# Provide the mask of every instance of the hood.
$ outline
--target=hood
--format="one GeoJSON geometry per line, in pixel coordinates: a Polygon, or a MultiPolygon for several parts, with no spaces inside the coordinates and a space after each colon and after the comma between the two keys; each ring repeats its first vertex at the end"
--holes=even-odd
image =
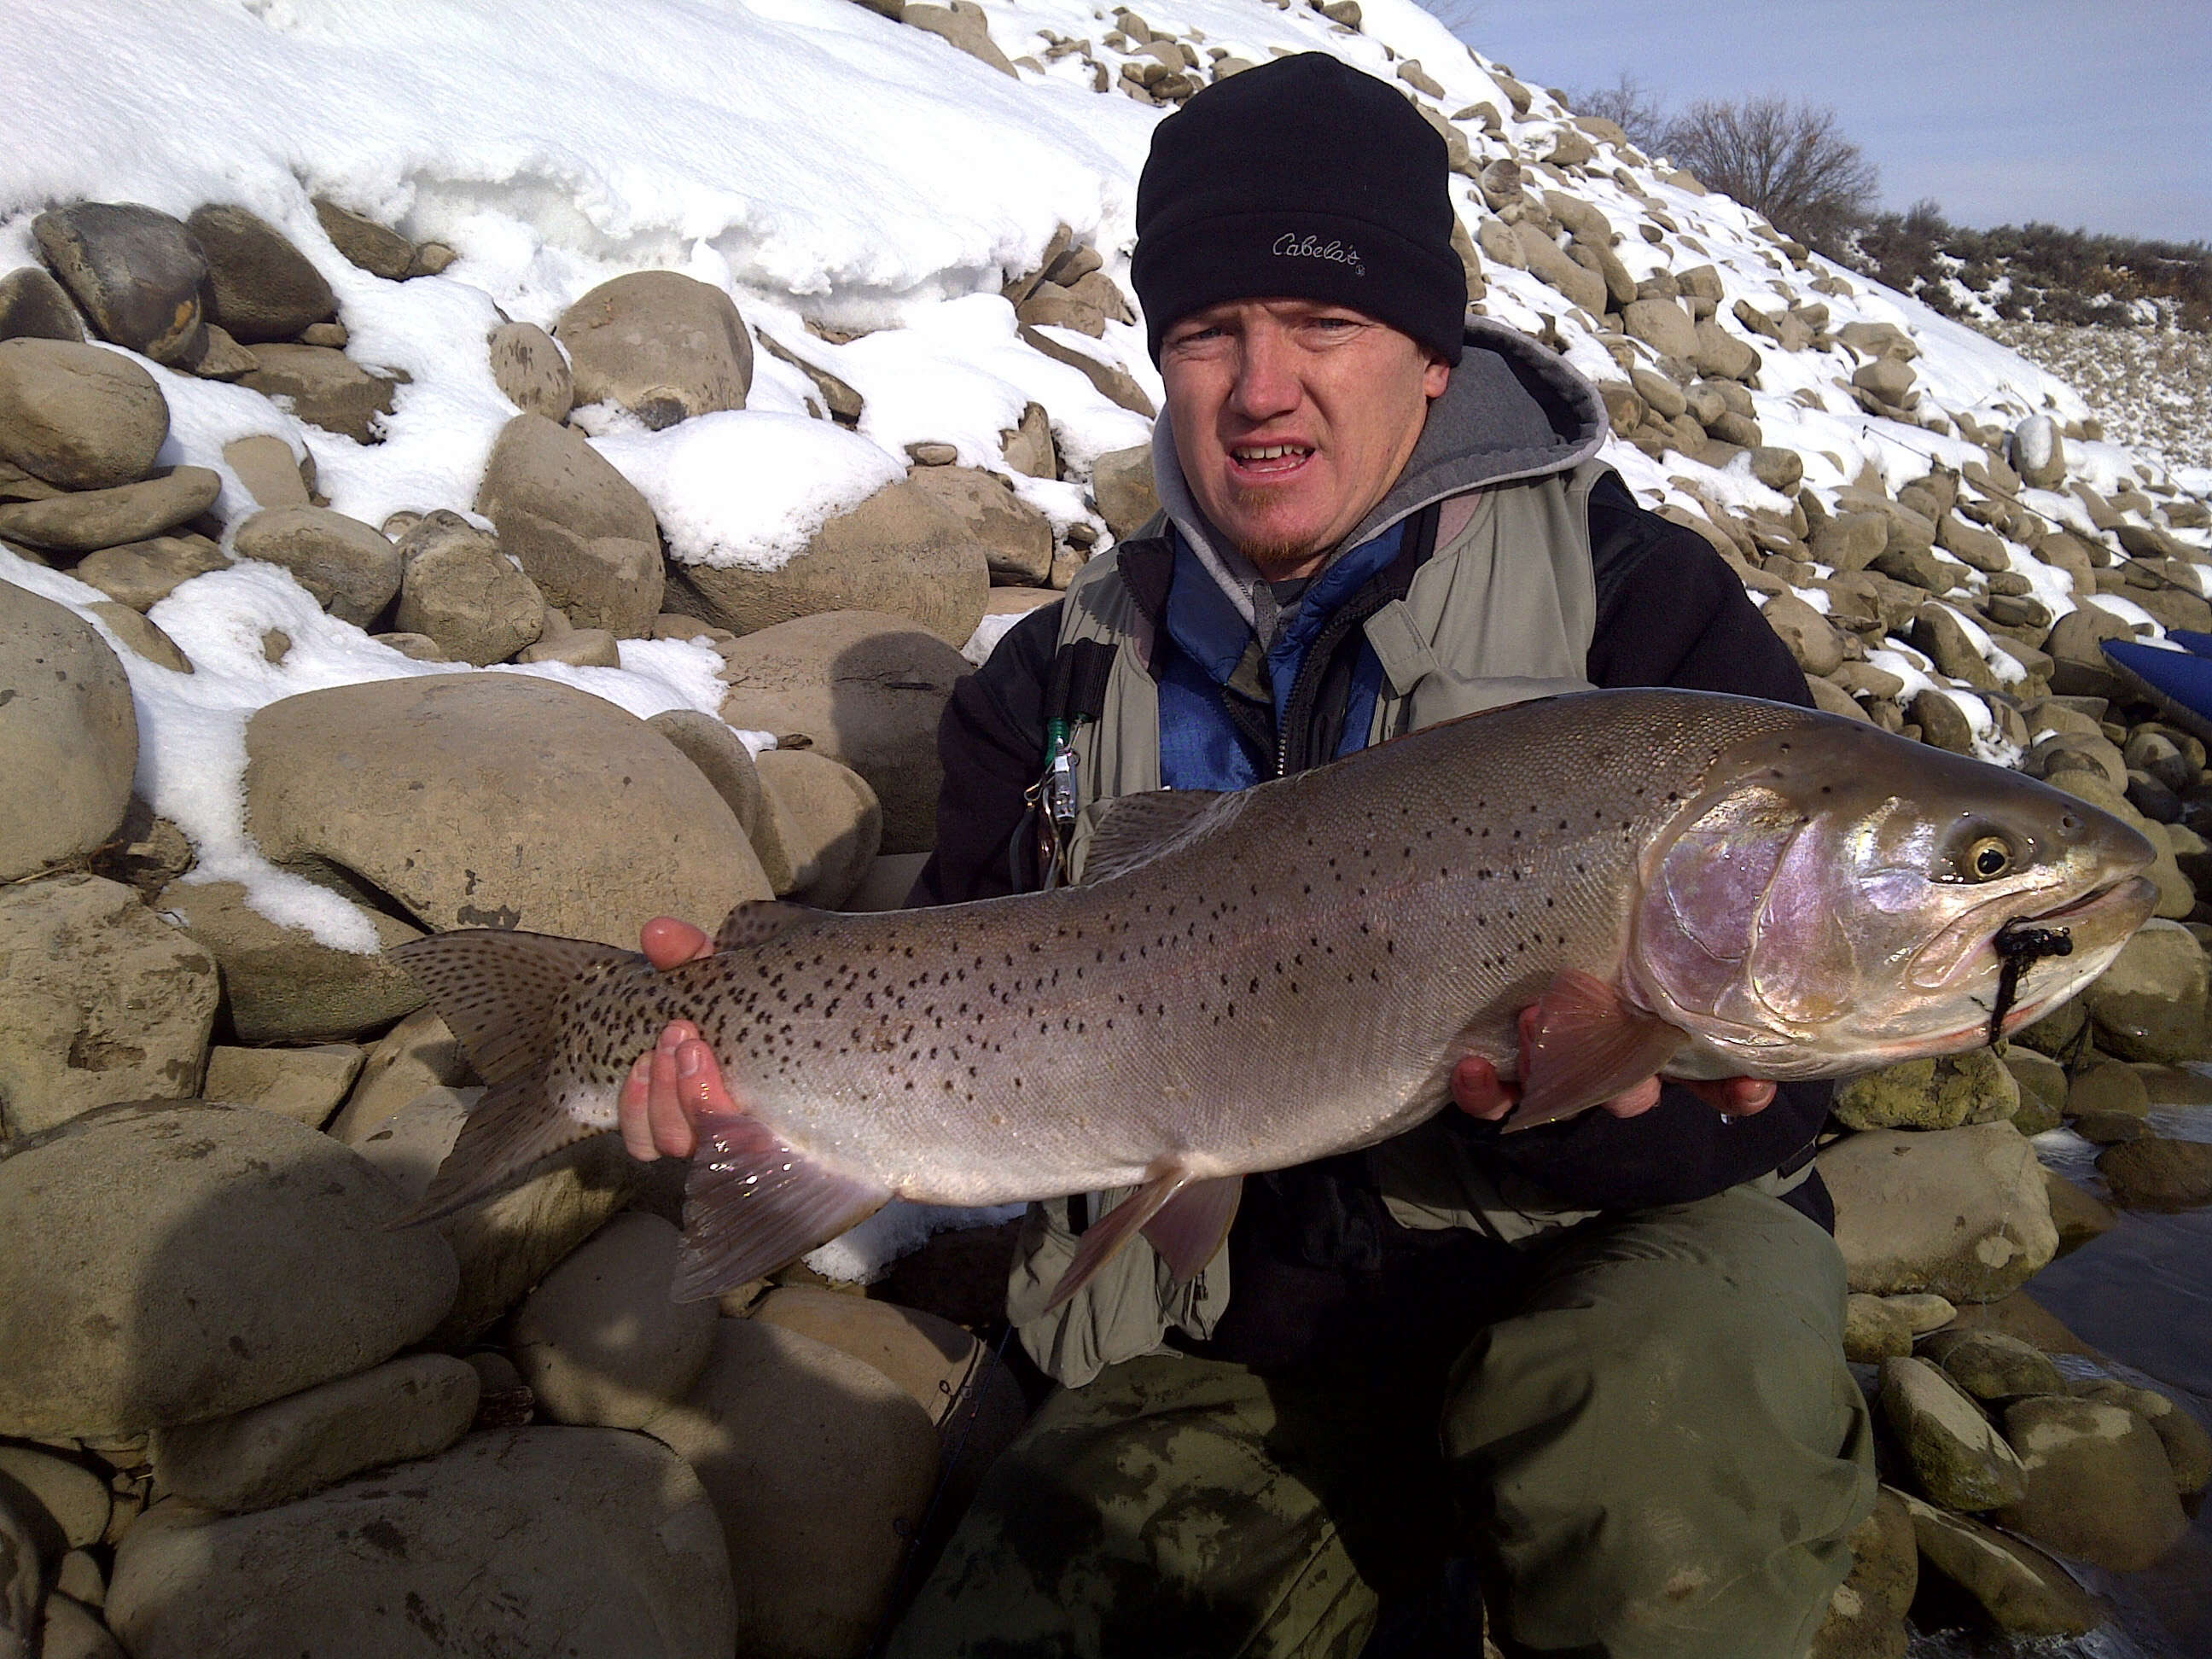
{"type": "MultiPolygon", "coordinates": [[[[1466,325],[1464,353],[1443,394],[1431,404],[1421,437],[1395,484],[1330,557],[1372,538],[1431,502],[1480,488],[1564,472],[1597,453],[1610,429],[1605,405],[1592,385],[1536,339],[1487,319],[1469,319],[1466,325]]],[[[1153,471],[1163,510],[1250,624],[1257,625],[1255,591],[1262,585],[1257,570],[1210,525],[1194,502],[1182,474],[1170,421],[1164,415],[1153,426],[1153,471]]]]}

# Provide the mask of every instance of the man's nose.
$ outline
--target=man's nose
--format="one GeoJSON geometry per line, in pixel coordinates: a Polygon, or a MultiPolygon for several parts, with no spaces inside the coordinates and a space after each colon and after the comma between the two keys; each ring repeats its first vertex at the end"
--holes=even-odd
{"type": "Polygon", "coordinates": [[[1304,396],[1294,343],[1282,329],[1264,325],[1247,330],[1242,337],[1237,374],[1231,396],[1236,413],[1256,422],[1290,412],[1298,405],[1304,396]]]}

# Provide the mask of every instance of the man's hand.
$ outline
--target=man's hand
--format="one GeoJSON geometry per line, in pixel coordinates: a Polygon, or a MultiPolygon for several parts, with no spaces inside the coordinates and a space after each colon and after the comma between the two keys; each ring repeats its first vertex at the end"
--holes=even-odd
{"type": "MultiPolygon", "coordinates": [[[[1461,1061],[1452,1074],[1451,1089],[1455,1105],[1469,1115],[1489,1121],[1504,1119],[1518,1105],[1520,1085],[1501,1080],[1492,1061],[1474,1056],[1461,1061]]],[[[1706,1081],[1687,1081],[1684,1085],[1726,1117],[1749,1115],[1764,1109],[1775,1097],[1775,1084],[1763,1079],[1735,1078],[1706,1081]]],[[[1621,1119],[1638,1115],[1654,1107],[1660,1098],[1661,1083],[1656,1076],[1602,1104],[1601,1109],[1621,1119]]],[[[1527,1071],[1536,1009],[1523,1009],[1519,1019],[1522,1073],[1527,1071]]]]}
{"type": "MultiPolygon", "coordinates": [[[[729,1094],[714,1056],[691,1022],[672,1021],[663,1030],[653,1052],[638,1059],[618,1097],[618,1125],[624,1146],[634,1158],[648,1162],[665,1155],[680,1158],[690,1157],[697,1142],[692,1120],[698,1116],[735,1115],[744,1109],[729,1094]]],[[[657,969],[664,971],[712,954],[711,938],[696,927],[671,917],[659,917],[647,922],[641,932],[641,949],[657,969]]]]}

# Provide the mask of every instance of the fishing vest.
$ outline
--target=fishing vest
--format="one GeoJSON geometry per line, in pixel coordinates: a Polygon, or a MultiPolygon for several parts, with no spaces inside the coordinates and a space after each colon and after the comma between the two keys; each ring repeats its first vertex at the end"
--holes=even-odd
{"type": "MultiPolygon", "coordinates": [[[[1437,722],[1539,696],[1589,689],[1585,673],[1597,613],[1587,501],[1605,465],[1589,459],[1566,471],[1449,496],[1441,503],[1434,546],[1403,597],[1382,606],[1363,626],[1383,677],[1370,726],[1370,745],[1437,722]]],[[[1032,1205],[1009,1281],[1008,1314],[1031,1358],[1061,1382],[1078,1387],[1110,1364],[1161,1350],[1171,1328],[1200,1341],[1210,1338],[1230,1297],[1228,1249],[1181,1287],[1143,1237],[1133,1239],[1075,1297],[1048,1316],[1043,1306],[1074,1254],[1079,1233],[1134,1190],[1126,1188],[1032,1205]]],[[[1074,793],[1063,855],[1069,879],[1079,879],[1101,811],[1115,798],[1161,788],[1155,628],[1127,588],[1116,558],[1100,557],[1085,565],[1065,593],[1052,687],[1074,793]]],[[[1479,1165],[1465,1143],[1436,1121],[1370,1150],[1370,1170],[1392,1218],[1413,1228],[1468,1227],[1510,1243],[1596,1213],[1561,1208],[1503,1172],[1479,1165]]],[[[1157,519],[1141,535],[1162,533],[1157,519]]]]}

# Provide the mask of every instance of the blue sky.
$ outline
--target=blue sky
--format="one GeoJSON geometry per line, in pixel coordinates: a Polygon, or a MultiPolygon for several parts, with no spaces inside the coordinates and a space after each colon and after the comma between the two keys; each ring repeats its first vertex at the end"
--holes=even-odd
{"type": "Polygon", "coordinates": [[[1508,64],[1524,82],[1571,89],[1610,84],[1626,70],[1675,109],[1693,100],[1778,94],[1835,107],[1843,130],[1881,167],[1882,204],[1899,208],[1932,197],[1954,222],[1978,226],[2039,220],[2119,234],[2212,242],[2212,0],[1422,0],[1482,53],[1508,64]]]}

